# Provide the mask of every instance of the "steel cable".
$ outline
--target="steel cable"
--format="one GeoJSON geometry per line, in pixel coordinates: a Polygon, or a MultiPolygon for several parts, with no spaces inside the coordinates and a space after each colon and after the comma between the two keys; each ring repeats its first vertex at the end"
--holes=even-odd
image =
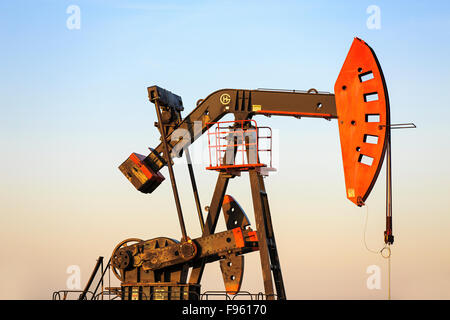
{"type": "Polygon", "coordinates": [[[378,251],[370,249],[367,245],[366,238],[367,225],[368,223],[369,209],[367,205],[366,206],[366,216],[364,229],[364,233],[363,240],[365,247],[369,252],[377,254],[381,254],[382,257],[388,260],[388,300],[392,299],[391,298],[391,249],[389,245],[387,244],[386,243],[382,249],[378,251]],[[388,254],[383,254],[386,250],[388,254]]]}

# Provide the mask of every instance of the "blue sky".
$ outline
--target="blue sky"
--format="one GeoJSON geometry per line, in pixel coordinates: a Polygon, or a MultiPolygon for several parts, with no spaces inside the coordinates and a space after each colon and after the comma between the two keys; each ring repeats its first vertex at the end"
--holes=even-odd
{"type": "MultiPolygon", "coordinates": [[[[153,106],[148,102],[146,87],[156,84],[182,96],[186,114],[192,110],[197,100],[220,88],[275,88],[331,91],[353,38],[357,36],[365,40],[376,51],[386,78],[391,103],[392,123],[415,122],[418,129],[395,132],[393,139],[394,207],[398,212],[396,230],[403,230],[403,242],[399,243],[399,267],[409,270],[411,253],[422,244],[418,240],[426,229],[437,249],[429,254],[429,264],[405,274],[397,296],[408,297],[412,294],[411,279],[416,279],[418,291],[436,297],[450,297],[443,289],[436,293],[419,274],[425,269],[437,275],[434,283],[450,283],[447,273],[432,266],[450,266],[449,258],[439,254],[439,249],[450,251],[448,228],[450,224],[448,185],[450,181],[449,157],[450,45],[450,3],[446,1],[191,1],[30,1],[0,1],[0,144],[2,155],[0,194],[1,206],[2,240],[19,237],[22,245],[34,242],[34,250],[59,261],[51,271],[42,267],[38,273],[43,280],[22,298],[46,297],[53,287],[64,286],[66,265],[78,264],[89,270],[91,262],[100,254],[106,255],[123,238],[139,233],[142,237],[163,236],[178,237],[176,216],[168,183],[150,197],[145,197],[130,187],[116,167],[132,152],[146,153],[147,147],[155,147],[159,138],[153,124],[156,119],[153,106]],[[77,4],[81,11],[81,29],[72,31],[66,27],[67,7],[77,4]],[[367,7],[377,5],[381,13],[381,29],[367,29],[367,7]],[[165,234],[152,235],[156,219],[165,234]],[[148,213],[156,208],[165,213],[155,217],[148,213]],[[434,218],[423,222],[425,213],[434,218]],[[59,250],[65,250],[63,256],[55,254],[59,250]],[[126,212],[128,223],[121,219],[126,212]],[[98,240],[99,229],[104,235],[98,240]],[[53,274],[52,282],[45,282],[53,274]]],[[[267,186],[272,189],[273,211],[281,212],[273,218],[280,228],[280,243],[290,243],[289,234],[324,237],[315,251],[323,260],[328,256],[323,247],[346,243],[350,239],[360,239],[361,214],[346,201],[336,123],[309,119],[263,118],[260,123],[270,125],[279,132],[280,169],[267,186]],[[289,137],[298,137],[298,148],[292,151],[289,137]],[[301,203],[292,200],[303,198],[301,203]]],[[[290,257],[286,263],[291,296],[308,298],[329,297],[323,291],[297,291],[308,278],[297,278],[294,267],[317,270],[319,288],[326,288],[331,280],[319,276],[330,273],[319,261],[304,266],[290,257]]],[[[384,185],[382,180],[373,191],[371,205],[378,214],[374,221],[373,242],[380,240],[383,228],[384,185]]],[[[356,298],[379,298],[383,295],[349,285],[348,293],[336,282],[329,296],[356,298]]],[[[364,280],[365,265],[382,262],[364,256],[354,260],[359,269],[349,269],[342,263],[343,280],[359,273],[364,280]]],[[[214,178],[210,172],[205,178],[202,166],[198,166],[200,187],[206,195],[201,201],[206,205],[214,178]]],[[[1,270],[17,269],[17,278],[4,288],[15,288],[23,271],[19,265],[0,265],[1,270]]],[[[191,213],[186,224],[197,232],[195,210],[190,202],[191,213]]],[[[348,247],[343,254],[350,256],[361,248],[348,247]]],[[[246,185],[241,183],[235,192],[247,192],[246,185]]],[[[187,177],[177,166],[180,182],[187,177]]],[[[251,201],[243,200],[251,213],[251,201]]]]}
{"type": "MultiPolygon", "coordinates": [[[[142,112],[145,101],[145,87],[156,83],[183,96],[187,111],[198,98],[221,87],[242,87],[247,88],[266,87],[307,89],[311,87],[332,91],[334,81],[353,37],[358,35],[375,48],[386,74],[393,106],[404,100],[412,103],[429,104],[427,92],[447,92],[449,65],[445,62],[449,54],[449,4],[444,1],[414,3],[403,1],[377,3],[381,10],[381,30],[369,30],[366,26],[367,14],[366,9],[373,2],[355,1],[342,4],[330,2],[287,1],[282,3],[266,1],[223,2],[205,1],[156,2],[149,1],[3,1],[0,5],[0,34],[3,48],[0,53],[2,110],[8,120],[1,127],[40,130],[77,130],[81,124],[87,130],[99,130],[102,126],[97,120],[98,115],[106,118],[111,125],[120,125],[125,131],[134,127],[132,114],[120,112],[126,104],[131,111],[142,112]],[[72,3],[81,7],[81,30],[66,29],[67,8],[72,3]],[[35,128],[34,122],[40,119],[46,128],[35,128]],[[422,92],[411,101],[410,92],[422,92]],[[24,112],[30,117],[20,117],[24,112]]],[[[393,120],[404,121],[406,113],[393,107],[393,120]]],[[[432,109],[447,112],[441,102],[432,109]]],[[[424,113],[425,119],[435,120],[431,113],[424,113]]],[[[422,115],[418,109],[412,116],[422,115]]]]}

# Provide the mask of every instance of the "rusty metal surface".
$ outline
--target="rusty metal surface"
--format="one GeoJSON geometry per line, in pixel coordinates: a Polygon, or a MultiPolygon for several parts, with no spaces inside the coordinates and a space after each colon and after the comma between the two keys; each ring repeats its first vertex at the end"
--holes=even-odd
{"type": "Polygon", "coordinates": [[[158,172],[154,172],[151,166],[147,165],[144,161],[146,157],[136,153],[132,153],[127,160],[122,163],[119,167],[120,170],[124,175],[133,185],[136,189],[144,193],[149,193],[156,189],[165,178],[158,172]]]}
{"type": "Polygon", "coordinates": [[[265,294],[274,299],[276,289],[276,296],[280,299],[285,300],[286,296],[279,258],[278,256],[275,238],[272,223],[270,210],[264,183],[263,176],[258,172],[252,169],[249,173],[254,211],[255,213],[256,226],[258,231],[258,242],[265,294]]]}
{"type": "Polygon", "coordinates": [[[119,269],[120,273],[114,272],[119,280],[126,281],[131,278],[123,275],[130,275],[139,268],[143,271],[154,271],[189,262],[190,260],[207,258],[211,261],[221,259],[224,255],[233,253],[238,254],[254,251],[257,243],[252,237],[253,230],[249,229],[234,228],[234,229],[213,234],[184,242],[179,242],[175,240],[167,238],[158,238],[140,242],[129,246],[123,246],[123,241],[119,244],[120,246],[114,250],[111,261],[113,268],[119,269]],[[236,229],[240,231],[236,233],[236,229]]]}
{"type": "Polygon", "coordinates": [[[240,290],[242,284],[244,269],[244,256],[242,255],[238,256],[234,254],[227,254],[224,260],[220,260],[220,267],[225,285],[225,289],[227,293],[232,295],[237,294],[240,290]]]}
{"type": "Polygon", "coordinates": [[[121,288],[121,298],[124,300],[200,300],[200,285],[182,284],[174,282],[158,282],[156,283],[140,282],[134,283],[122,283],[121,288]]]}
{"type": "Polygon", "coordinates": [[[123,255],[124,254],[118,255],[119,250],[124,247],[128,246],[128,243],[133,242],[142,242],[142,240],[138,238],[128,238],[118,243],[114,249],[111,256],[111,271],[112,269],[114,275],[121,281],[125,280],[124,276],[124,272],[123,270],[129,266],[130,262],[130,257],[127,255],[129,254],[123,255]]]}
{"type": "Polygon", "coordinates": [[[244,228],[250,225],[250,221],[244,211],[239,204],[233,197],[229,195],[225,195],[223,202],[222,208],[226,224],[227,230],[230,230],[234,228],[239,227],[244,228]]]}

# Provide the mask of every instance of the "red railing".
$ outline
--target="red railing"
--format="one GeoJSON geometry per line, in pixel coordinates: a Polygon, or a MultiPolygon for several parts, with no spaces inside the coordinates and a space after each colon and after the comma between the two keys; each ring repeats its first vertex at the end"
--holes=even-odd
{"type": "Polygon", "coordinates": [[[270,127],[258,127],[254,120],[239,120],[235,121],[227,121],[211,123],[207,124],[209,128],[207,135],[208,135],[209,160],[210,164],[206,169],[211,170],[232,170],[245,171],[251,168],[262,167],[272,167],[272,132],[270,127]],[[266,132],[263,136],[260,134],[266,132]]]}

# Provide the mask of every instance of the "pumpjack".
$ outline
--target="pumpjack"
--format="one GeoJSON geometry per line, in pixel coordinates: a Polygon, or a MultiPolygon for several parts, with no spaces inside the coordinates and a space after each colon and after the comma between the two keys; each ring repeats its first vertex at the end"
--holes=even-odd
{"type": "MultiPolygon", "coordinates": [[[[155,123],[161,136],[161,143],[146,156],[134,153],[118,167],[138,191],[149,195],[165,180],[160,171],[167,165],[182,235],[181,241],[165,237],[160,237],[147,240],[132,238],[121,241],[114,249],[110,261],[112,271],[121,282],[121,298],[126,300],[137,299],[199,299],[202,275],[206,264],[219,261],[226,292],[233,295],[240,291],[244,270],[244,255],[250,252],[259,251],[265,294],[266,299],[286,299],[286,295],[268,199],[263,178],[271,171],[271,141],[268,148],[263,140],[271,140],[270,128],[258,127],[254,118],[258,115],[319,118],[328,120],[337,119],[342,153],[347,198],[357,206],[363,206],[377,180],[386,152],[390,158],[390,111],[387,87],[379,62],[373,50],[361,39],[355,37],[334,87],[334,94],[311,89],[307,91],[260,89],[256,90],[234,89],[221,89],[198,101],[192,112],[183,118],[181,113],[184,109],[181,97],[158,86],[148,87],[149,101],[154,104],[158,121],[155,123]],[[204,219],[189,150],[189,146],[207,131],[210,151],[210,165],[205,169],[218,171],[217,182],[204,219]],[[201,237],[191,238],[187,234],[173,167],[173,158],[184,155],[186,159],[202,233],[201,237]],[[250,228],[250,220],[236,200],[226,192],[230,179],[240,176],[243,171],[249,174],[256,229],[250,228]],[[227,230],[216,233],[216,227],[222,210],[227,230]],[[234,121],[219,122],[226,114],[234,114],[234,121]],[[269,161],[263,161],[263,154],[270,154],[269,161]]],[[[384,239],[386,244],[393,244],[390,170],[388,166],[386,229],[384,239]]]]}

